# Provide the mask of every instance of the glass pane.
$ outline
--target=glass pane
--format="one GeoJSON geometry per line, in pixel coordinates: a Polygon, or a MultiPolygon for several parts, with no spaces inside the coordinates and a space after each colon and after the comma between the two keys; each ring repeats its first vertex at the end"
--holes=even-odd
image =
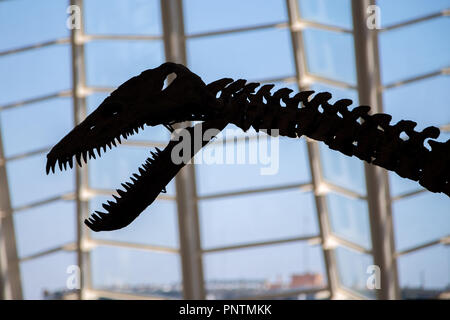
{"type": "Polygon", "coordinates": [[[376,4],[380,7],[381,15],[381,23],[383,27],[394,24],[432,14],[444,9],[448,9],[450,6],[450,0],[435,0],[431,1],[415,0],[378,0],[376,4]]]}
{"type": "MultiPolygon", "coordinates": [[[[123,189],[120,183],[129,182],[133,173],[138,173],[138,169],[150,155],[150,150],[142,147],[135,147],[120,146],[110,149],[107,148],[107,152],[102,154],[101,158],[93,159],[89,162],[90,185],[94,188],[105,189],[123,189]]],[[[175,194],[174,183],[174,179],[168,185],[166,189],[168,194],[175,194]]]]}
{"type": "Polygon", "coordinates": [[[204,255],[204,270],[207,294],[207,299],[230,299],[253,296],[264,294],[273,294],[294,290],[312,288],[323,288],[326,284],[326,278],[320,246],[310,246],[305,243],[292,243],[280,245],[255,248],[251,248],[208,254],[204,255]]]}
{"type": "MultiPolygon", "coordinates": [[[[165,128],[161,125],[152,127],[148,126],[144,126],[144,130],[139,129],[139,132],[129,137],[128,140],[133,141],[147,141],[168,143],[170,139],[170,132],[165,128]]],[[[97,108],[109,94],[107,93],[96,93],[87,97],[87,109],[88,115],[97,108]]]]}
{"type": "MultiPolygon", "coordinates": [[[[120,241],[147,244],[165,246],[174,248],[178,247],[178,236],[176,203],[173,201],[155,201],[152,205],[145,210],[141,214],[135,221],[125,228],[114,231],[106,232],[92,232],[91,237],[98,239],[120,241]]],[[[105,211],[101,205],[108,200],[113,200],[112,197],[97,197],[90,201],[90,212],[99,211],[105,211]]]]}
{"type": "Polygon", "coordinates": [[[302,18],[318,22],[325,24],[333,25],[349,29],[352,29],[352,25],[351,6],[350,0],[298,0],[300,13],[302,18]]]}
{"type": "MultiPolygon", "coordinates": [[[[319,142],[320,151],[324,178],[331,183],[350,189],[364,195],[366,192],[364,173],[364,163],[358,157],[349,157],[335,150],[330,149],[326,144],[319,142]]],[[[354,103],[348,108],[351,109],[358,106],[358,98],[357,91],[350,89],[346,89],[315,83],[311,87],[316,93],[326,91],[332,93],[332,99],[330,99],[329,103],[333,103],[340,99],[351,99],[354,103]]]]}
{"type": "Polygon", "coordinates": [[[295,190],[291,191],[275,192],[212,200],[205,200],[200,202],[200,213],[201,235],[203,247],[208,248],[244,243],[272,240],[318,234],[318,229],[316,221],[313,195],[309,193],[302,193],[295,190]]]}
{"type": "Polygon", "coordinates": [[[367,281],[373,274],[369,266],[373,265],[373,260],[371,255],[358,253],[343,247],[337,247],[335,251],[337,265],[339,274],[339,278],[341,285],[355,292],[371,298],[375,298],[375,289],[372,290],[367,287],[367,281]]]}
{"type": "Polygon", "coordinates": [[[417,182],[409,179],[403,178],[398,175],[394,172],[389,172],[389,181],[390,185],[391,197],[394,197],[404,193],[406,193],[418,190],[424,188],[417,182]]]}
{"type": "Polygon", "coordinates": [[[11,194],[11,198],[12,206],[15,207],[35,202],[49,197],[58,196],[74,190],[74,174],[72,170],[60,171],[55,169],[55,174],[46,175],[45,169],[46,161],[46,154],[40,154],[30,157],[7,162],[8,181],[11,194]]]}
{"type": "MultiPolygon", "coordinates": [[[[393,116],[392,125],[402,119],[412,120],[417,122],[416,131],[421,130],[428,126],[439,126],[450,123],[450,108],[447,106],[450,99],[450,93],[448,89],[450,86],[450,77],[445,76],[436,77],[412,83],[396,88],[392,88],[384,92],[384,106],[385,112],[393,116]]],[[[442,135],[437,140],[445,141],[449,138],[442,135]]]]}
{"type": "Polygon", "coordinates": [[[450,235],[450,217],[449,213],[450,203],[450,198],[443,194],[438,194],[426,192],[415,196],[399,200],[393,203],[393,208],[395,228],[395,238],[397,250],[399,251],[437,239],[446,236],[450,235]]]}
{"type": "Polygon", "coordinates": [[[265,0],[263,6],[259,0],[250,0],[242,1],[238,0],[220,1],[187,0],[183,2],[184,10],[185,22],[187,33],[210,32],[208,31],[227,29],[272,23],[279,23],[287,20],[287,12],[285,6],[285,2],[281,0],[265,0]]]}
{"type": "Polygon", "coordinates": [[[55,144],[73,128],[73,121],[72,98],[59,98],[21,107],[3,110],[0,114],[4,151],[6,157],[23,153],[46,147],[51,147],[55,144]]]}
{"type": "Polygon", "coordinates": [[[346,82],[352,84],[356,84],[356,79],[354,49],[353,38],[350,34],[338,33],[313,29],[306,29],[303,34],[306,58],[309,73],[329,78],[346,82]]]}
{"type": "Polygon", "coordinates": [[[69,278],[73,273],[69,267],[76,265],[76,253],[61,252],[53,254],[21,263],[20,266],[22,285],[24,299],[30,300],[45,299],[59,299],[63,293],[67,293],[69,290],[67,287],[67,282],[69,278]]]}
{"type": "Polygon", "coordinates": [[[69,16],[66,11],[69,5],[68,1],[40,0],[39,3],[36,1],[17,0],[13,1],[0,1],[0,51],[11,49],[57,39],[69,36],[69,30],[66,25],[66,21],[69,16]]]}
{"type": "Polygon", "coordinates": [[[70,56],[70,46],[66,45],[58,45],[60,46],[47,47],[6,56],[0,58],[0,86],[2,89],[2,93],[0,97],[0,104],[4,104],[21,101],[38,96],[56,93],[61,90],[66,90],[71,88],[70,56]]]}
{"type": "Polygon", "coordinates": [[[304,140],[283,137],[267,140],[267,135],[261,134],[258,141],[254,140],[245,142],[241,141],[236,143],[228,142],[224,147],[222,143],[208,145],[201,154],[202,164],[196,165],[198,193],[202,195],[220,192],[224,192],[254,188],[255,189],[277,185],[287,184],[306,183],[310,181],[310,173],[308,167],[306,145],[304,140]],[[222,158],[224,164],[216,164],[222,158]],[[237,179],[230,179],[230,177],[240,177],[237,179]],[[230,158],[228,163],[227,159],[228,155],[230,158]]]}
{"type": "Polygon", "coordinates": [[[190,39],[187,43],[187,49],[189,65],[192,71],[198,74],[207,83],[226,77],[237,79],[240,78],[254,80],[272,78],[285,77],[293,75],[294,69],[290,35],[289,30],[273,29],[247,32],[203,38],[190,39]]]}
{"type": "Polygon", "coordinates": [[[401,291],[401,295],[403,299],[435,299],[439,298],[439,294],[443,292],[447,292],[450,285],[450,246],[443,246],[441,245],[428,248],[399,257],[397,262],[399,274],[399,279],[401,291]]]}
{"type": "Polygon", "coordinates": [[[91,255],[93,287],[97,289],[143,295],[157,296],[174,298],[178,299],[182,297],[181,280],[181,268],[178,255],[172,254],[149,252],[138,250],[109,247],[98,247],[92,251],[91,255]]]}
{"type": "Polygon", "coordinates": [[[314,90],[316,94],[320,92],[326,91],[331,93],[332,97],[329,101],[329,103],[333,103],[341,99],[350,99],[354,102],[353,103],[350,107],[349,105],[349,110],[359,105],[358,93],[356,90],[352,89],[346,89],[338,87],[327,85],[320,83],[315,83],[311,85],[311,90],[314,90]]]}
{"type": "Polygon", "coordinates": [[[354,191],[362,195],[366,195],[366,190],[364,172],[364,162],[355,156],[349,157],[337,151],[330,149],[324,144],[320,142],[320,150],[323,168],[324,179],[334,184],[354,191]]]}
{"type": "Polygon", "coordinates": [[[164,50],[162,41],[134,41],[117,40],[113,41],[93,41],[85,45],[86,57],[86,66],[87,84],[95,86],[118,86],[132,77],[138,75],[145,70],[159,66],[164,60],[164,50]]]}
{"type": "Polygon", "coordinates": [[[331,193],[327,195],[330,218],[333,232],[339,236],[369,249],[371,248],[371,242],[368,211],[367,202],[362,200],[353,199],[337,194],[331,193]]]}
{"type": "Polygon", "coordinates": [[[118,0],[87,0],[83,2],[84,8],[85,29],[87,34],[133,34],[158,35],[162,33],[161,29],[160,12],[160,1],[156,0],[130,0],[126,1],[118,0]]]}
{"type": "Polygon", "coordinates": [[[50,249],[72,242],[76,242],[76,220],[75,205],[73,201],[60,201],[49,204],[18,212],[13,215],[14,219],[14,225],[16,234],[17,248],[19,256],[24,257],[42,251],[50,249]]]}
{"type": "Polygon", "coordinates": [[[450,29],[450,19],[435,19],[406,27],[381,33],[379,38],[381,66],[381,76],[383,85],[396,81],[416,76],[425,73],[432,72],[450,65],[450,40],[444,35],[443,31],[450,29]],[[416,40],[420,38],[420,45],[416,40]]]}

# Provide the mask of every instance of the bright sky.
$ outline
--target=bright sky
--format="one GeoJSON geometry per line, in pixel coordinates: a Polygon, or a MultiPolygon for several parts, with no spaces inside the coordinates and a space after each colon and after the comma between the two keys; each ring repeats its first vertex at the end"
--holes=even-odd
{"type": "MultiPolygon", "coordinates": [[[[200,202],[201,239],[204,248],[316,234],[318,229],[313,198],[309,192],[284,191],[200,202]]],[[[295,71],[289,29],[266,29],[256,31],[187,40],[188,66],[208,82],[224,77],[243,78],[253,80],[293,76],[295,71]]],[[[382,82],[386,84],[450,66],[450,18],[441,18],[381,34],[379,39],[382,82]]],[[[273,279],[307,271],[325,274],[320,247],[296,243],[204,255],[206,279],[273,279]]],[[[43,96],[71,88],[70,46],[63,44],[0,57],[0,106],[38,96],[43,96]]],[[[70,98],[56,98],[0,112],[2,138],[7,157],[53,145],[72,128],[72,104],[70,98]]],[[[310,176],[304,140],[280,139],[280,169],[277,175],[260,176],[260,165],[197,165],[198,191],[200,195],[250,188],[309,182],[310,176]]],[[[9,0],[0,2],[0,51],[69,36],[66,24],[68,0],[9,0]]],[[[86,45],[87,84],[97,86],[116,86],[144,70],[158,66],[164,61],[164,47],[161,41],[118,41],[92,41],[86,45]]],[[[100,247],[93,252],[93,280],[96,285],[152,283],[173,283],[181,280],[180,261],[176,255],[100,247]]],[[[284,0],[230,0],[224,1],[184,0],[185,28],[187,34],[286,21],[287,13],[284,0]]],[[[450,199],[442,194],[425,193],[393,203],[396,249],[401,250],[450,234],[450,199]]],[[[386,91],[384,95],[384,109],[397,121],[403,118],[418,121],[418,128],[450,123],[450,79],[447,74],[386,91]]],[[[159,12],[159,0],[84,0],[86,33],[115,34],[162,34],[159,12]]],[[[21,212],[14,215],[19,254],[25,256],[75,240],[75,207],[73,203],[61,201],[21,212]]],[[[73,190],[74,180],[72,172],[45,176],[45,153],[13,161],[7,167],[13,207],[17,207],[73,190]]],[[[304,34],[309,71],[316,74],[351,83],[356,83],[352,35],[309,29],[304,34]]],[[[122,230],[94,235],[99,238],[178,247],[176,203],[162,201],[152,205],[130,226],[122,230]]],[[[423,276],[428,288],[442,288],[450,284],[450,248],[436,246],[398,259],[401,286],[418,286],[423,276]]],[[[100,159],[90,163],[90,184],[98,188],[116,188],[131,175],[147,157],[149,150],[143,148],[121,147],[108,152],[100,159]]],[[[25,298],[39,298],[43,289],[59,289],[65,286],[67,266],[76,262],[73,253],[57,253],[21,265],[25,298]]],[[[331,222],[336,233],[367,247],[371,247],[366,203],[331,194],[328,199],[331,222]]],[[[332,182],[362,193],[365,186],[362,162],[339,154],[321,146],[325,177],[332,182]]],[[[450,0],[379,0],[382,26],[450,8],[450,0]]],[[[348,28],[352,28],[350,0],[299,0],[302,15],[307,19],[348,28]]],[[[365,283],[367,266],[372,260],[345,249],[338,249],[337,256],[343,284],[365,283]]],[[[391,179],[392,194],[416,190],[418,185],[392,174],[391,179]]],[[[316,84],[313,89],[331,91],[333,99],[350,98],[357,102],[357,92],[316,84]]],[[[146,128],[136,139],[168,141],[167,131],[160,128],[146,128]]],[[[105,97],[102,93],[88,97],[88,109],[93,111],[105,97]]],[[[97,210],[108,196],[91,201],[91,210],[97,210]]],[[[168,188],[169,195],[174,193],[173,181],[168,188]]],[[[447,140],[450,136],[442,134],[440,140],[447,140]]],[[[294,88],[292,84],[276,84],[294,88]]]]}

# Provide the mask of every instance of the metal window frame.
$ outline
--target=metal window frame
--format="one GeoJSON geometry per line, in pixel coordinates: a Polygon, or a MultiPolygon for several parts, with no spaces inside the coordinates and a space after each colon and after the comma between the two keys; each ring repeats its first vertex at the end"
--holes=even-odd
{"type": "MultiPolygon", "coordinates": [[[[298,293],[326,293],[331,299],[342,298],[361,299],[365,298],[340,285],[334,253],[334,248],[339,245],[363,254],[373,254],[375,264],[381,265],[382,287],[377,297],[381,299],[399,299],[396,258],[422,249],[441,244],[449,245],[449,235],[396,253],[393,237],[391,202],[422,193],[426,189],[420,189],[390,198],[386,172],[381,169],[365,165],[367,197],[324,180],[317,143],[307,138],[307,145],[312,182],[276,186],[197,196],[195,178],[195,167],[189,164],[176,178],[176,196],[161,196],[160,200],[177,201],[180,248],[174,248],[108,240],[92,239],[84,227],[83,220],[88,214],[88,200],[97,195],[108,194],[115,191],[89,188],[87,166],[75,169],[76,179],[75,191],[17,207],[11,208],[6,169],[7,162],[46,152],[49,148],[42,148],[4,158],[0,132],[0,181],[5,181],[0,187],[0,264],[2,273],[0,279],[0,298],[22,299],[19,263],[61,251],[76,252],[78,265],[82,268],[81,288],[77,294],[78,299],[99,297],[161,299],[157,297],[132,295],[93,289],[90,274],[90,251],[97,246],[110,246],[164,253],[179,254],[181,258],[183,279],[183,295],[185,299],[205,299],[205,294],[202,255],[207,253],[301,241],[307,241],[310,245],[321,243],[327,274],[327,288],[298,291],[298,293]],[[314,192],[320,234],[316,235],[238,244],[221,247],[202,249],[200,239],[200,228],[198,218],[198,201],[212,199],[288,189],[296,189],[314,192]],[[18,258],[15,241],[13,218],[15,212],[61,200],[75,200],[77,211],[77,241],[18,258]],[[372,242],[371,250],[333,234],[331,230],[325,196],[329,191],[368,201],[372,242]]],[[[166,60],[186,64],[186,40],[196,38],[275,28],[288,28],[291,34],[296,71],[295,76],[288,76],[275,79],[266,79],[258,82],[296,82],[300,90],[304,90],[314,83],[321,83],[343,88],[358,90],[360,103],[369,103],[379,112],[383,111],[381,96],[384,91],[418,81],[450,73],[450,66],[384,85],[380,83],[379,74],[374,79],[370,75],[374,70],[376,75],[379,71],[377,38],[379,33],[449,15],[449,9],[391,25],[370,33],[365,26],[365,9],[368,5],[375,4],[375,0],[352,0],[352,14],[354,25],[353,30],[302,19],[296,0],[285,0],[289,18],[287,22],[282,22],[197,33],[185,35],[181,0],[160,0],[163,29],[163,35],[112,35],[85,34],[83,28],[79,30],[73,29],[69,38],[61,38],[0,52],[0,57],[35,49],[61,44],[71,44],[73,88],[0,106],[1,111],[60,97],[72,97],[75,125],[86,117],[86,96],[98,92],[111,92],[115,88],[87,86],[85,79],[84,44],[96,40],[128,40],[145,41],[164,40],[166,60]],[[354,38],[358,86],[349,83],[309,73],[307,69],[302,32],[306,28],[310,28],[352,34],[354,38]]],[[[149,141],[124,141],[126,145],[142,147],[159,146],[164,143],[149,141]]],[[[243,298],[271,298],[292,296],[291,291],[243,298]]],[[[70,5],[78,5],[83,11],[83,0],[70,0],[70,5]]],[[[448,124],[442,127],[448,129],[448,124]]]]}
{"type": "MultiPolygon", "coordinates": [[[[390,203],[390,194],[388,176],[385,169],[364,162],[370,226],[372,242],[373,261],[380,269],[380,277],[381,289],[376,289],[377,299],[397,299],[399,295],[396,260],[394,256],[395,246],[393,232],[392,213],[390,203]]],[[[366,24],[366,10],[370,5],[374,5],[376,1],[368,0],[351,0],[353,22],[355,55],[359,102],[362,105],[371,105],[373,114],[382,112],[382,98],[379,90],[380,82],[378,48],[378,34],[376,29],[370,30],[366,24]]]]}
{"type": "MultiPolygon", "coordinates": [[[[307,139],[307,146],[310,169],[312,180],[314,197],[316,206],[316,210],[320,233],[322,251],[327,277],[327,287],[330,293],[330,299],[336,298],[336,292],[339,288],[338,275],[334,250],[329,244],[331,232],[331,228],[329,220],[327,204],[322,187],[323,183],[320,155],[317,142],[307,139]]],[[[300,12],[297,0],[286,0],[286,5],[289,15],[291,39],[295,63],[297,83],[299,90],[307,90],[310,83],[304,81],[308,76],[305,52],[304,51],[304,43],[301,28],[296,27],[300,22],[300,12]]]]}
{"type": "MultiPolygon", "coordinates": [[[[178,211],[178,223],[180,252],[182,268],[183,296],[186,299],[205,299],[205,293],[202,256],[201,251],[200,230],[196,189],[195,172],[195,165],[189,164],[182,168],[175,178],[176,190],[176,199],[178,211]]],[[[187,64],[186,53],[186,46],[185,42],[182,0],[161,0],[160,3],[163,27],[163,32],[166,61],[178,63],[187,64]]]]}
{"type": "MultiPolygon", "coordinates": [[[[12,207],[10,197],[8,179],[6,168],[6,162],[2,161],[0,165],[0,286],[0,299],[23,299],[20,272],[20,268],[17,250],[15,233],[12,207]]],[[[4,160],[4,156],[1,129],[0,132],[0,159],[4,160]]]]}

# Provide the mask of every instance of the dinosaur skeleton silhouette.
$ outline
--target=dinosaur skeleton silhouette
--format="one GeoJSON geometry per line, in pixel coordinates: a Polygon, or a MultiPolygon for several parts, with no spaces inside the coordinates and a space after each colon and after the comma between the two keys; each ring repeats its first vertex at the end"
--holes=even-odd
{"type": "MultiPolygon", "coordinates": [[[[273,84],[263,85],[257,90],[259,83],[248,83],[243,79],[236,80],[224,78],[206,85],[201,78],[181,64],[165,63],[158,67],[147,70],[125,82],[114,91],[82,122],[53,147],[47,156],[46,172],[54,172],[58,162],[60,169],[72,168],[75,159],[80,166],[89,159],[96,158],[94,148],[99,156],[118,141],[136,133],[145,126],[163,125],[173,133],[173,124],[189,121],[202,121],[200,128],[202,135],[209,129],[223,130],[230,122],[245,131],[252,127],[257,131],[264,129],[270,134],[274,134],[273,129],[278,129],[279,135],[294,138],[304,136],[323,142],[330,148],[395,172],[402,177],[417,181],[431,192],[442,192],[450,197],[450,140],[444,143],[429,139],[439,137],[440,130],[432,125],[419,132],[415,131],[416,122],[404,120],[390,126],[391,116],[383,113],[369,114],[370,106],[358,106],[349,111],[352,100],[342,99],[332,104],[327,103],[332,96],[327,92],[302,91],[291,97],[292,89],[284,88],[272,93],[273,84]],[[176,78],[164,89],[164,83],[169,74],[175,74],[176,78]],[[423,146],[426,139],[431,148],[423,146]]],[[[124,190],[117,189],[118,197],[113,195],[115,201],[109,201],[102,205],[106,212],[95,211],[84,223],[94,231],[104,231],[120,229],[130,224],[146,208],[154,201],[160,192],[165,192],[165,187],[185,164],[175,164],[171,159],[171,153],[178,141],[172,139],[163,150],[157,148],[139,169],[139,174],[133,174],[130,181],[122,184],[124,190]]],[[[192,157],[213,138],[197,146],[191,145],[192,157]]],[[[193,135],[194,127],[188,127],[189,133],[193,135]]]]}

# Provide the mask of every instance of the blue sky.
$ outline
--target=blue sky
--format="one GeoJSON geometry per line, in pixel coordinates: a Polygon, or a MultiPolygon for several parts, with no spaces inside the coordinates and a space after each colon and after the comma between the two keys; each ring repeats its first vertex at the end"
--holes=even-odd
{"type": "MultiPolygon", "coordinates": [[[[313,198],[310,192],[284,191],[216,200],[204,200],[199,203],[202,246],[206,248],[313,234],[318,232],[313,198]]],[[[207,82],[223,77],[244,78],[252,80],[293,76],[295,72],[289,31],[284,28],[187,39],[187,65],[207,82]]],[[[450,66],[450,19],[442,18],[382,34],[379,38],[382,80],[385,84],[450,66]]],[[[307,271],[325,273],[320,248],[299,243],[208,254],[204,258],[206,279],[273,279],[307,271]]],[[[70,45],[59,45],[0,57],[0,106],[69,89],[71,85],[70,45]]],[[[73,123],[71,98],[55,98],[46,101],[2,111],[0,115],[3,143],[7,157],[52,145],[71,129],[73,123]]],[[[310,176],[304,140],[280,139],[280,172],[275,176],[260,176],[258,165],[197,165],[198,191],[200,195],[266,186],[309,182],[310,176]]],[[[10,0],[0,2],[0,51],[69,36],[66,26],[67,0],[10,0]]],[[[118,41],[92,41],[86,45],[87,84],[95,86],[115,86],[146,69],[156,67],[164,61],[164,47],[161,41],[118,41]]],[[[93,277],[95,286],[117,283],[170,283],[180,281],[180,261],[176,255],[145,252],[114,248],[99,248],[93,252],[93,277]]],[[[287,13],[284,0],[211,1],[201,0],[184,0],[185,29],[187,34],[287,21],[287,13]]],[[[404,118],[418,121],[418,128],[450,123],[449,75],[443,75],[386,91],[383,97],[385,111],[393,115],[394,121],[404,118]]],[[[396,246],[400,250],[450,234],[449,198],[441,194],[425,194],[397,202],[393,206],[396,246]]],[[[24,256],[75,240],[75,207],[72,202],[60,201],[19,212],[15,216],[19,255],[24,256]]],[[[84,16],[87,33],[110,34],[141,34],[160,35],[162,31],[158,1],[85,0],[84,16]]],[[[45,153],[13,161],[7,167],[13,207],[17,207],[73,190],[74,178],[71,172],[45,176],[45,153]]],[[[356,82],[352,35],[307,29],[304,36],[309,71],[312,73],[352,83],[356,82]]],[[[163,201],[154,204],[131,225],[123,230],[93,235],[100,238],[178,247],[176,204],[163,201]]],[[[428,287],[444,287],[450,283],[450,249],[439,245],[398,259],[401,286],[418,286],[423,273],[428,287]]],[[[93,187],[116,188],[134,172],[147,156],[147,148],[118,147],[90,164],[90,179],[93,187]]],[[[25,297],[38,299],[43,288],[64,288],[67,265],[75,263],[75,254],[57,253],[21,265],[25,297]]],[[[369,248],[371,243],[366,203],[331,194],[328,198],[331,223],[336,233],[369,248]]],[[[325,179],[353,190],[364,192],[363,164],[359,160],[341,155],[321,145],[325,179]]],[[[381,25],[387,25],[450,7],[450,0],[380,0],[381,25]]],[[[299,0],[302,16],[311,20],[348,28],[352,27],[350,0],[299,0]]],[[[365,281],[365,269],[371,259],[341,248],[337,256],[343,284],[351,285],[355,280],[365,281]]],[[[357,104],[357,92],[318,84],[313,89],[331,91],[333,99],[350,98],[357,104]]],[[[417,184],[391,174],[392,194],[415,190],[417,184]]],[[[132,139],[167,141],[167,132],[160,128],[146,128],[144,132],[132,139]]],[[[102,93],[88,97],[88,108],[92,112],[105,97],[102,93]]],[[[91,200],[91,209],[96,211],[107,197],[91,200]]],[[[174,195],[173,181],[167,190],[174,195]]],[[[442,134],[440,140],[447,140],[450,136],[442,134]]],[[[276,84],[295,88],[293,84],[276,84]]]]}

